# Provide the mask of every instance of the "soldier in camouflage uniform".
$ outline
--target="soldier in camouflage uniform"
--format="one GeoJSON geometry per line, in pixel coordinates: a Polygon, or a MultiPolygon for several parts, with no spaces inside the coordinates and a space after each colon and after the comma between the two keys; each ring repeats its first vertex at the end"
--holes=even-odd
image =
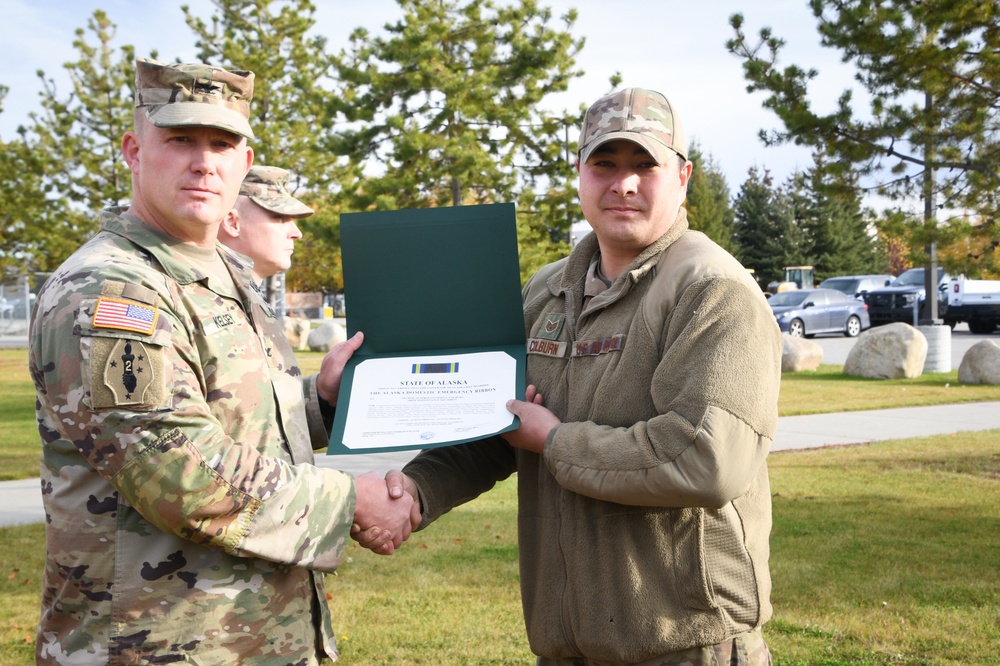
{"type": "Polygon", "coordinates": [[[313,215],[313,210],[297,199],[288,191],[289,172],[279,167],[254,165],[243,181],[236,204],[223,221],[219,231],[219,241],[231,249],[247,256],[253,260],[253,273],[258,282],[289,269],[295,241],[303,236],[295,221],[313,215]]]}
{"type": "Polygon", "coordinates": [[[760,629],[771,615],[768,562],[771,510],[766,458],[776,430],[782,344],[779,329],[759,287],[735,259],[701,233],[689,229],[683,202],[691,170],[683,128],[672,104],[660,93],[632,87],[606,96],[590,107],[583,122],[578,162],[580,207],[595,232],[584,237],[566,258],[542,268],[526,284],[523,295],[528,355],[526,400],[507,405],[522,423],[516,431],[470,444],[426,450],[386,480],[392,494],[405,491],[420,499],[424,525],[517,472],[520,580],[527,635],[539,666],[703,666],[719,664],[765,666],[771,659],[760,629]]]}
{"type": "Polygon", "coordinates": [[[352,523],[389,527],[379,548],[389,553],[409,534],[412,505],[392,501],[376,475],[352,476],[313,465],[313,448],[323,447],[344,364],[361,339],[353,339],[330,352],[319,375],[303,378],[275,315],[255,289],[247,260],[215,243],[219,227],[252,163],[248,104],[252,96],[253,74],[199,65],[169,65],[142,58],[137,61],[135,128],[123,136],[122,152],[133,174],[133,198],[128,210],[101,213],[101,230],[56,271],[38,295],[30,337],[30,369],[37,391],[37,419],[42,442],[41,480],[46,517],[46,563],[36,655],[39,664],[314,664],[336,654],[322,577],[340,563],[352,523]]]}

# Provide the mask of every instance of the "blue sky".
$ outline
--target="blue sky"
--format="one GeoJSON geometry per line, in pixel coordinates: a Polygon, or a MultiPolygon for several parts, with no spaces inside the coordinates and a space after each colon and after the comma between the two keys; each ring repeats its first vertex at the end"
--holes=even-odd
{"type": "MultiPolygon", "coordinates": [[[[572,108],[595,100],[609,89],[608,78],[617,70],[624,76],[623,84],[653,88],[665,93],[679,109],[689,136],[695,138],[724,171],[734,195],[750,167],[767,167],[779,181],[811,163],[807,151],[793,147],[765,148],[757,137],[759,129],[776,127],[774,115],[761,108],[762,94],[747,94],[739,60],[727,52],[724,45],[732,33],[727,17],[742,10],[750,34],[767,25],[788,42],[784,64],[794,63],[820,70],[814,107],[826,111],[844,88],[851,86],[851,73],[839,61],[839,53],[819,47],[815,23],[805,0],[704,0],[700,3],[675,0],[635,0],[621,4],[598,0],[539,0],[558,16],[574,6],[580,13],[573,34],[586,37],[586,44],[576,62],[587,74],[572,83],[568,92],[550,101],[553,109],[572,108]]],[[[0,24],[0,83],[10,88],[0,119],[0,138],[12,138],[17,125],[25,121],[28,112],[38,107],[39,82],[34,72],[42,68],[66,92],[67,83],[62,64],[78,59],[72,43],[76,29],[84,27],[95,9],[103,9],[118,27],[115,45],[133,44],[140,56],[156,49],[163,60],[195,59],[194,36],[183,21],[180,3],[141,0],[4,0],[4,19],[0,24]]],[[[327,37],[332,50],[340,50],[353,28],[363,25],[373,31],[402,15],[395,0],[366,0],[358,4],[336,0],[313,0],[317,7],[317,31],[327,37]]],[[[190,2],[206,18],[212,14],[210,2],[190,2]]]]}

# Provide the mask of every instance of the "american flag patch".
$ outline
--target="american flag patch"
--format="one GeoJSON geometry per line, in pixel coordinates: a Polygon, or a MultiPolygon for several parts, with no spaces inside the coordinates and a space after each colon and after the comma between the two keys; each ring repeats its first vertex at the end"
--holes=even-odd
{"type": "Polygon", "coordinates": [[[106,328],[133,331],[148,335],[152,334],[159,311],[154,307],[120,299],[99,297],[93,318],[93,327],[98,328],[106,328]]]}

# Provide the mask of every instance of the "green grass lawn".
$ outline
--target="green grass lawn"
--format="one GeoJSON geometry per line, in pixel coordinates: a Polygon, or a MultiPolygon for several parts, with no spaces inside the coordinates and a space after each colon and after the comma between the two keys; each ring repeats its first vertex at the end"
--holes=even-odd
{"type": "MultiPolygon", "coordinates": [[[[965,666],[1000,664],[1000,555],[1000,431],[885,442],[864,446],[773,454],[770,460],[774,522],[771,540],[774,618],[764,629],[778,666],[892,665],[965,666]]],[[[338,574],[327,578],[343,665],[533,664],[523,630],[518,588],[515,477],[418,533],[393,557],[377,557],[352,544],[338,574]]],[[[44,536],[41,524],[0,530],[5,547],[0,553],[0,592],[6,602],[0,612],[0,664],[31,664],[44,536]]]]}
{"type": "MultiPolygon", "coordinates": [[[[911,666],[1000,666],[1000,430],[877,443],[865,446],[777,453],[769,459],[774,506],[771,562],[775,616],[764,630],[778,666],[900,665],[911,666]]],[[[338,574],[327,579],[343,665],[402,664],[534,664],[524,635],[518,586],[515,477],[449,514],[410,540],[393,558],[376,557],[352,544],[338,574]]],[[[927,375],[917,380],[878,381],[844,378],[836,367],[822,366],[818,372],[783,377],[781,412],[787,414],[998,399],[996,387],[958,386],[954,373],[927,375]]],[[[5,601],[0,614],[0,665],[32,664],[44,546],[42,524],[0,529],[0,593],[5,601]]],[[[25,420],[22,444],[0,448],[4,461],[23,448],[37,472],[37,443],[30,386],[23,358],[0,351],[0,384],[6,433],[25,420]]],[[[304,354],[302,366],[318,365],[319,355],[304,354]]]]}
{"type": "Polygon", "coordinates": [[[844,375],[841,366],[821,365],[817,371],[783,374],[779,400],[779,415],[784,416],[944,404],[1000,400],[1000,389],[996,386],[958,383],[958,369],[945,373],[926,373],[917,378],[888,380],[868,379],[844,375]]]}
{"type": "Polygon", "coordinates": [[[39,475],[40,444],[35,415],[35,392],[27,367],[27,350],[0,350],[0,431],[3,435],[0,439],[0,480],[8,480],[35,477],[39,475]]]}

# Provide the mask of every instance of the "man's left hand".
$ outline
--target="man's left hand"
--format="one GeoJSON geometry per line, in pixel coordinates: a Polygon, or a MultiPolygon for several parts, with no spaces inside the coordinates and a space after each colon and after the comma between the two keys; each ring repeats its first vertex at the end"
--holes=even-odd
{"type": "Polygon", "coordinates": [[[552,429],[561,423],[560,419],[543,405],[543,398],[534,385],[528,385],[526,392],[525,401],[513,400],[507,402],[506,407],[510,412],[519,417],[521,424],[517,430],[502,433],[501,436],[512,446],[541,454],[546,440],[552,429]]]}
{"type": "Polygon", "coordinates": [[[323,358],[317,381],[317,391],[320,397],[330,405],[336,405],[339,397],[340,384],[344,370],[348,361],[361,345],[364,338],[363,333],[359,331],[349,339],[334,346],[323,358]]]}

